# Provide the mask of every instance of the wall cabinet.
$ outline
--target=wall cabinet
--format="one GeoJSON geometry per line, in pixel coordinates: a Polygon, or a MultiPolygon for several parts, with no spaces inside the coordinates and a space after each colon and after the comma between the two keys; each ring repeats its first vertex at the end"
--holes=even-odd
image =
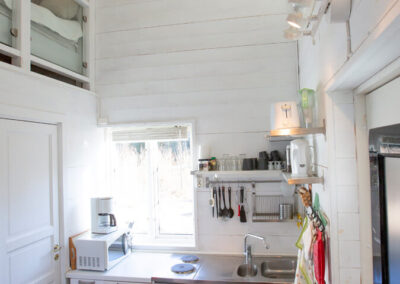
{"type": "Polygon", "coordinates": [[[2,0],[0,4],[0,60],[19,67],[26,72],[34,72],[68,83],[88,89],[94,89],[91,81],[94,77],[93,71],[94,21],[94,1],[79,0],[71,1],[70,6],[50,4],[44,1],[2,0]]]}

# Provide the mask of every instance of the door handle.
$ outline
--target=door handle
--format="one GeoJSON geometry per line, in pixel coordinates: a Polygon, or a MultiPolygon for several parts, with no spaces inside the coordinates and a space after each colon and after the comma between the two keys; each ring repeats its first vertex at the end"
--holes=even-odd
{"type": "Polygon", "coordinates": [[[62,247],[58,244],[56,244],[53,249],[53,250],[55,253],[60,251],[62,247]]]}

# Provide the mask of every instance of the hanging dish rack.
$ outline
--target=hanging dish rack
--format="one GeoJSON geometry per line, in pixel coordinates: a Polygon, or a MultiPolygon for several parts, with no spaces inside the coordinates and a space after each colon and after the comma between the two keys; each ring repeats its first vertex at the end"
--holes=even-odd
{"type": "Polygon", "coordinates": [[[293,220],[295,213],[295,196],[283,196],[279,195],[275,196],[271,195],[257,195],[254,191],[252,194],[253,209],[252,220],[254,222],[281,222],[293,220]],[[281,218],[280,209],[280,205],[287,205],[292,207],[291,217],[281,218]]]}

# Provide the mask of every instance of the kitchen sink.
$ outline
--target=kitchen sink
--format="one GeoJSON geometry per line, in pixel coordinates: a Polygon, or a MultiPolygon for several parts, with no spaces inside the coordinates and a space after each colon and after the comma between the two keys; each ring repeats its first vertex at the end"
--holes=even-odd
{"type": "Polygon", "coordinates": [[[242,278],[246,278],[252,281],[270,281],[276,283],[292,283],[295,277],[297,261],[296,257],[282,256],[271,256],[269,257],[254,257],[251,265],[245,263],[238,266],[234,274],[238,277],[242,278]]]}
{"type": "Polygon", "coordinates": [[[257,265],[253,264],[254,265],[246,264],[241,264],[237,269],[237,275],[241,277],[253,277],[257,275],[258,270],[257,265]]]}
{"type": "Polygon", "coordinates": [[[261,265],[261,275],[267,278],[278,279],[287,279],[294,278],[296,270],[296,260],[292,258],[280,257],[282,258],[275,258],[268,259],[262,262],[261,265]]]}

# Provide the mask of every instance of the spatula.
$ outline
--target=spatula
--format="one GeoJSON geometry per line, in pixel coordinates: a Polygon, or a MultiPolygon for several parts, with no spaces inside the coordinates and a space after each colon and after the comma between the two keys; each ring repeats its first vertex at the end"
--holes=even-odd
{"type": "Polygon", "coordinates": [[[246,214],[244,206],[244,187],[241,187],[240,190],[240,204],[241,202],[240,211],[240,222],[245,223],[247,222],[246,214]]]}

